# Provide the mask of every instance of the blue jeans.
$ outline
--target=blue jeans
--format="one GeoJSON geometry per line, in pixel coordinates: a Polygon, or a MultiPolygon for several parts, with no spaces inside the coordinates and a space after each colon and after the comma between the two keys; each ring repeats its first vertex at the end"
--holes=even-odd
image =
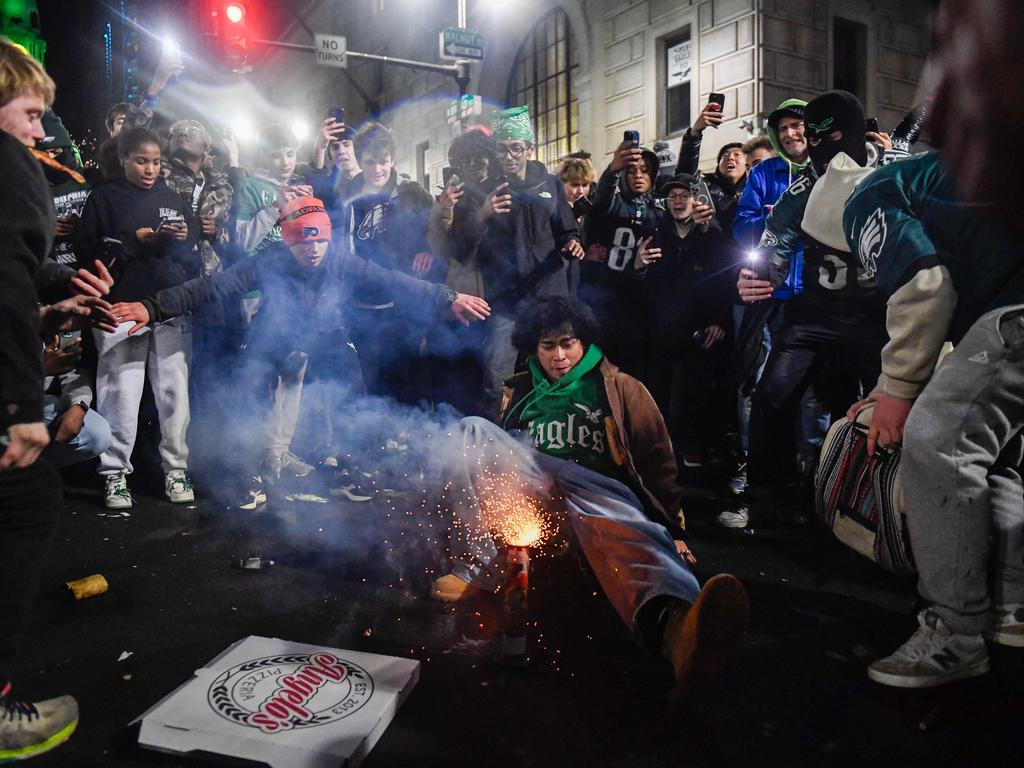
{"type": "MultiPolygon", "coordinates": [[[[42,454],[43,458],[54,467],[60,468],[91,459],[101,454],[109,448],[112,438],[109,423],[98,413],[90,408],[85,417],[82,429],[78,435],[65,443],[58,443],[52,440],[42,454]]],[[[49,426],[63,411],[61,398],[51,395],[44,395],[43,421],[49,426]]]]}
{"type": "Polygon", "coordinates": [[[631,490],[619,482],[570,461],[547,456],[523,444],[491,422],[476,416],[462,419],[465,458],[457,486],[469,489],[465,498],[456,498],[451,504],[460,524],[451,544],[454,575],[486,591],[495,590],[502,580],[503,563],[494,540],[481,527],[475,487],[480,479],[472,467],[498,462],[505,471],[515,471],[526,492],[541,500],[563,497],[556,511],[559,521],[568,520],[574,537],[614,609],[630,629],[637,630],[636,618],[641,607],[653,598],[666,595],[693,604],[700,590],[697,579],[680,557],[668,529],[646,517],[641,502],[631,490]]]}

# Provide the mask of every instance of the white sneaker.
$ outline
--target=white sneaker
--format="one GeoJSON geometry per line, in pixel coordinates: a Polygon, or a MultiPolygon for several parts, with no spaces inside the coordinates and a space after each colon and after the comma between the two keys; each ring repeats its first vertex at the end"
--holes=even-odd
{"type": "Polygon", "coordinates": [[[174,503],[190,503],[194,501],[194,492],[191,483],[184,470],[171,470],[165,474],[165,492],[168,500],[174,503]]]}
{"type": "Polygon", "coordinates": [[[1024,604],[1009,604],[994,607],[990,627],[986,632],[986,637],[1000,645],[1015,647],[1024,647],[1024,604]]]}
{"type": "Polygon", "coordinates": [[[869,678],[882,684],[905,688],[924,688],[937,686],[956,680],[979,676],[989,671],[989,659],[986,645],[981,635],[955,635],[934,611],[927,609],[918,614],[919,628],[914,635],[892,654],[871,664],[868,669],[869,678]]]}
{"type": "Polygon", "coordinates": [[[133,501],[131,493],[127,485],[127,478],[126,473],[120,472],[106,477],[105,486],[105,506],[109,509],[127,509],[133,507],[133,501]]]}
{"type": "Polygon", "coordinates": [[[720,525],[727,528],[740,529],[745,528],[749,523],[749,509],[745,506],[741,506],[721,512],[716,518],[716,522],[720,525]]]}

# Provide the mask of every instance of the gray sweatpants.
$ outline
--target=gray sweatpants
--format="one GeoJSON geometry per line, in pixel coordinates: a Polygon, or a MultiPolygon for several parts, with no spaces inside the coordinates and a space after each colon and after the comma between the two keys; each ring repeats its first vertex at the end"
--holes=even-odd
{"type": "Polygon", "coordinates": [[[480,482],[480,467],[498,465],[518,475],[523,491],[543,500],[560,494],[559,517],[570,524],[571,532],[609,600],[626,625],[635,631],[638,610],[653,597],[668,596],[692,604],[701,590],[696,578],[681,558],[667,529],[646,517],[638,497],[623,484],[573,462],[545,455],[523,444],[491,422],[476,416],[462,419],[464,460],[448,501],[458,521],[451,545],[454,574],[482,589],[495,590],[502,576],[503,562],[493,539],[480,528],[479,510],[475,503],[480,482]]]}
{"type": "Polygon", "coordinates": [[[1024,492],[1020,473],[1024,447],[1024,305],[1000,308],[978,319],[952,353],[945,358],[915,404],[906,423],[903,453],[903,486],[911,544],[919,571],[919,591],[956,634],[982,634],[993,599],[998,605],[1024,603],[1024,492]]]}

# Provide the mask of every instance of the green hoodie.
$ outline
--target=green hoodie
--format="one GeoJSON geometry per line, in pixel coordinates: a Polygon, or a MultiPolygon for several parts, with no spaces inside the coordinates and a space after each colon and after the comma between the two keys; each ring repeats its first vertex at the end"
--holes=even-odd
{"type": "MultiPolygon", "coordinates": [[[[776,129],[769,123],[767,127],[767,134],[777,157],[786,162],[789,167],[790,175],[790,181],[795,173],[808,165],[809,159],[801,163],[797,163],[791,160],[785,152],[779,141],[776,129]]],[[[796,98],[792,98],[784,101],[777,107],[776,112],[790,107],[806,107],[807,101],[796,98]]]]}
{"type": "Polygon", "coordinates": [[[552,381],[544,373],[536,357],[529,358],[528,364],[532,377],[533,389],[510,409],[502,425],[508,428],[518,425],[529,431],[536,448],[545,454],[573,461],[605,475],[616,477],[619,471],[609,449],[604,417],[610,415],[603,379],[597,369],[603,357],[603,351],[595,344],[591,344],[579,362],[562,378],[552,381]],[[519,418],[512,418],[517,411],[519,418]]]}

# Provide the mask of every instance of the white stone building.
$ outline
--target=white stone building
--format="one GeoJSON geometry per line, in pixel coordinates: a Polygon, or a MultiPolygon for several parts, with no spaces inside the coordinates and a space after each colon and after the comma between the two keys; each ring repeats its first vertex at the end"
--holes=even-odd
{"type": "MultiPolygon", "coordinates": [[[[725,94],[726,125],[708,135],[702,165],[711,165],[717,148],[727,141],[744,140],[762,128],[764,117],[783,99],[794,96],[808,98],[836,86],[856,92],[884,130],[893,128],[918,97],[918,83],[930,45],[931,0],[545,0],[468,0],[468,27],[485,35],[485,60],[474,65],[470,92],[483,98],[483,120],[492,107],[529,103],[538,131],[538,157],[550,165],[567,150],[587,149],[601,162],[621,140],[623,129],[638,129],[645,145],[666,137],[677,151],[679,138],[713,91],[725,94]]],[[[344,104],[350,123],[367,117],[367,101],[377,101],[399,140],[398,167],[420,181],[437,185],[449,142],[459,129],[445,118],[457,90],[451,78],[352,60],[346,73],[314,65],[312,55],[276,50],[258,62],[253,76],[278,104],[316,124],[333,104],[344,104]]],[[[456,24],[457,0],[315,0],[283,39],[311,44],[311,31],[346,35],[351,50],[438,62],[438,32],[456,24]]]]}

